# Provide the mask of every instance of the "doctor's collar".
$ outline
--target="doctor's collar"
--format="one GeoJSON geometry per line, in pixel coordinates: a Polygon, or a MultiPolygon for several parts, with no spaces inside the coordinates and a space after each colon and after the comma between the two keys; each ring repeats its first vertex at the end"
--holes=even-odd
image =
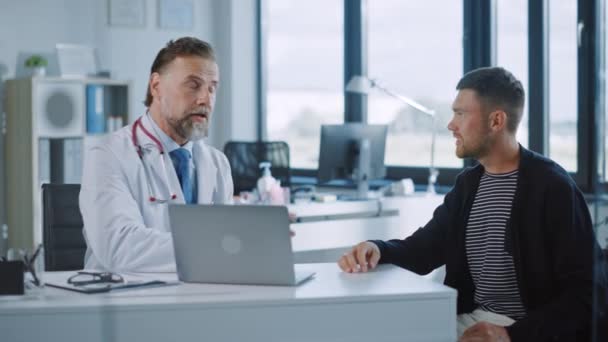
{"type": "Polygon", "coordinates": [[[181,146],[177,143],[162,130],[153,119],[150,114],[148,110],[146,112],[145,119],[147,123],[152,129],[154,133],[158,138],[162,145],[165,151],[170,152],[179,148],[183,148],[187,149],[190,153],[192,155],[193,144],[192,141],[188,141],[185,145],[181,146]]]}

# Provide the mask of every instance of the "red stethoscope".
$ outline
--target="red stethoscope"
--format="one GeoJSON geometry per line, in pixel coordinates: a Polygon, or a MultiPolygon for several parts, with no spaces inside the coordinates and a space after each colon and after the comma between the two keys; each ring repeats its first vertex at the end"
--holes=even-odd
{"type": "Polygon", "coordinates": [[[160,141],[144,127],[141,121],[142,117],[139,117],[134,123],[132,127],[132,142],[141,161],[144,169],[149,195],[149,201],[153,203],[163,204],[168,202],[177,198],[177,194],[170,189],[169,181],[165,165],[164,149],[160,141]],[[139,127],[143,133],[153,141],[155,146],[159,153],[161,169],[156,169],[151,165],[154,163],[147,162],[143,159],[150,159],[147,157],[154,148],[152,144],[146,148],[139,145],[136,130],[139,127]],[[159,178],[164,178],[164,182],[166,193],[170,195],[163,198],[156,195],[151,182],[152,174],[154,174],[159,178]]]}

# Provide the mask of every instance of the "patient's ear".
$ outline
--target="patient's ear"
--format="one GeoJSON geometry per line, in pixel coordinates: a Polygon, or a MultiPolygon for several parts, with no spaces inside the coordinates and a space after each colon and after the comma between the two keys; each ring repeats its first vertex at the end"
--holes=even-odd
{"type": "Polygon", "coordinates": [[[507,124],[507,115],[505,111],[500,109],[494,111],[489,114],[488,123],[490,129],[495,132],[505,129],[507,124]]]}

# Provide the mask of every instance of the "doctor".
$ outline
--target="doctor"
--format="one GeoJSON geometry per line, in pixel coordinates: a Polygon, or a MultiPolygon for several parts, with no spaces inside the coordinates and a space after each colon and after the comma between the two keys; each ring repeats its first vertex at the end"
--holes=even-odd
{"type": "Polygon", "coordinates": [[[201,139],[207,136],[209,122],[214,107],[219,80],[219,72],[212,46],[196,38],[186,37],[169,42],[158,54],[152,65],[145,104],[149,110],[132,124],[110,135],[86,151],[80,200],[80,207],[84,223],[84,233],[87,244],[84,267],[118,272],[174,272],[176,269],[168,216],[168,205],[172,203],[228,203],[232,202],[233,186],[229,163],[221,152],[205,144],[201,139]]]}

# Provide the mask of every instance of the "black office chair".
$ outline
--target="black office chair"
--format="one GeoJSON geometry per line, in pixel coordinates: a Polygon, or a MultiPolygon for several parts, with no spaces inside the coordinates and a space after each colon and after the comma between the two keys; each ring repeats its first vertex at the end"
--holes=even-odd
{"type": "Polygon", "coordinates": [[[290,156],[288,144],[282,141],[258,142],[253,142],[231,141],[224,146],[224,152],[230,163],[234,185],[234,194],[237,195],[242,191],[250,191],[254,189],[261,174],[259,167],[259,163],[263,161],[269,161],[271,164],[271,172],[273,177],[281,181],[281,186],[287,187],[290,186],[290,156]]]}
{"type": "Polygon", "coordinates": [[[79,207],[79,200],[80,184],[43,184],[42,188],[43,206],[43,242],[45,249],[45,267],[46,271],[58,271],[79,270],[84,268],[84,257],[86,249],[86,244],[83,234],[83,222],[79,207]]]}

